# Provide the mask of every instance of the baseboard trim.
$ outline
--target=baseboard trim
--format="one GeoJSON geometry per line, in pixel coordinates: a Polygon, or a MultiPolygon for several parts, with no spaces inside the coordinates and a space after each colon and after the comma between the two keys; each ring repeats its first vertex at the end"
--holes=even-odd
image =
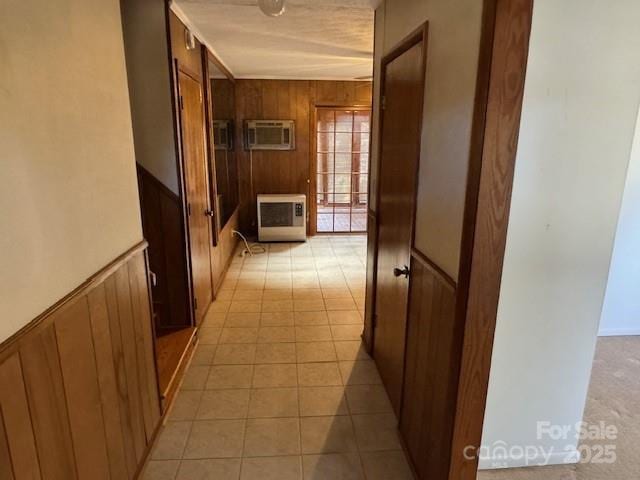
{"type": "Polygon", "coordinates": [[[577,464],[580,460],[581,456],[578,450],[574,448],[573,450],[554,453],[547,455],[539,454],[535,456],[527,458],[520,458],[497,456],[480,458],[478,470],[493,470],[513,468],[533,467],[577,464]]]}
{"type": "Polygon", "coordinates": [[[598,332],[598,336],[602,337],[617,336],[640,336],[640,326],[635,328],[606,328],[602,329],[598,332]]]}

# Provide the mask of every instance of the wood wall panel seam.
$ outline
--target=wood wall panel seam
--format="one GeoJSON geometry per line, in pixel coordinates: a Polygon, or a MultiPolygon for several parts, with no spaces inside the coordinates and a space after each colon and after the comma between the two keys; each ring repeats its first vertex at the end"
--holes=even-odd
{"type": "Polygon", "coordinates": [[[127,268],[125,266],[115,273],[117,306],[120,319],[120,328],[123,351],[123,360],[127,374],[127,389],[129,396],[132,419],[133,437],[137,463],[141,458],[146,440],[142,410],[142,402],[138,374],[138,359],[134,341],[135,339],[133,314],[131,302],[131,295],[127,268]]]}
{"type": "Polygon", "coordinates": [[[138,380],[138,386],[140,394],[145,435],[147,442],[151,436],[153,428],[152,423],[153,408],[148,397],[149,391],[145,392],[148,379],[146,369],[146,362],[144,356],[144,342],[143,333],[140,329],[140,323],[138,320],[141,314],[139,310],[137,316],[135,313],[136,309],[140,310],[142,306],[138,291],[137,282],[132,281],[131,274],[132,263],[127,264],[127,276],[129,283],[130,296],[133,315],[133,332],[135,341],[133,345],[136,353],[138,380]]]}
{"type": "Polygon", "coordinates": [[[33,423],[31,411],[28,404],[26,387],[19,352],[0,364],[0,385],[9,385],[13,387],[0,389],[0,406],[6,411],[10,411],[11,415],[4,419],[14,466],[14,471],[20,472],[18,480],[24,479],[37,480],[41,478],[40,463],[33,431],[33,423]]]}
{"type": "Polygon", "coordinates": [[[120,418],[128,470],[134,472],[136,463],[132,417],[128,388],[127,370],[124,364],[124,355],[122,345],[122,336],[120,326],[120,317],[118,311],[116,285],[115,278],[111,277],[105,283],[105,292],[108,312],[109,328],[111,337],[112,357],[116,382],[116,386],[120,409],[121,414],[120,418]]]}
{"type": "Polygon", "coordinates": [[[105,424],[105,438],[108,448],[107,452],[112,479],[123,478],[129,478],[122,427],[122,417],[117,390],[117,378],[112,358],[113,351],[107,305],[106,291],[103,285],[88,294],[89,310],[89,320],[91,324],[91,331],[94,348],[94,358],[98,372],[98,381],[103,419],[105,424]],[[102,340],[97,342],[96,338],[102,340]],[[101,316],[98,312],[103,312],[101,316]]]}
{"type": "Polygon", "coordinates": [[[63,383],[69,416],[69,421],[79,478],[108,478],[108,458],[104,428],[104,421],[97,377],[97,370],[89,320],[89,307],[86,295],[68,308],[55,324],[55,329],[63,383]]]}
{"type": "Polygon", "coordinates": [[[28,401],[41,471],[44,478],[65,480],[78,478],[69,421],[66,396],[63,390],[62,377],[54,326],[50,325],[24,345],[19,352],[22,365],[28,401]]]}
{"type": "Polygon", "coordinates": [[[0,403],[0,480],[15,480],[15,476],[14,474],[15,470],[11,454],[8,436],[7,435],[2,406],[0,403]]]}

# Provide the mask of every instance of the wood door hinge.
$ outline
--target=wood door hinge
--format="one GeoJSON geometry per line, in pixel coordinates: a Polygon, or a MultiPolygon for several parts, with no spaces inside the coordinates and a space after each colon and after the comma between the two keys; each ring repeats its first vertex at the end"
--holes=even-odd
{"type": "Polygon", "coordinates": [[[381,96],[381,109],[384,110],[386,109],[386,96],[382,95],[384,96],[381,96]]]}
{"type": "Polygon", "coordinates": [[[194,297],[193,302],[194,306],[194,310],[197,310],[198,308],[198,304],[197,299],[198,298],[194,297]]]}
{"type": "Polygon", "coordinates": [[[183,110],[184,108],[184,102],[183,97],[181,94],[179,97],[179,106],[180,110],[183,110]]]}
{"type": "Polygon", "coordinates": [[[191,205],[189,201],[187,204],[187,215],[190,216],[191,216],[191,205]]]}

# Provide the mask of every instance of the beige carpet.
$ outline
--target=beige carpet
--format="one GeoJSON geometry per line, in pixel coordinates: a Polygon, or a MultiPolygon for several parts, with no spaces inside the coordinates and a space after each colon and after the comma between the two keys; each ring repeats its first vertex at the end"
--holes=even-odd
{"type": "Polygon", "coordinates": [[[478,472],[478,480],[634,480],[640,479],[640,337],[602,337],[598,342],[585,414],[585,421],[596,425],[600,420],[618,427],[618,438],[616,444],[617,461],[612,464],[599,464],[581,463],[576,465],[487,471],[478,472]]]}

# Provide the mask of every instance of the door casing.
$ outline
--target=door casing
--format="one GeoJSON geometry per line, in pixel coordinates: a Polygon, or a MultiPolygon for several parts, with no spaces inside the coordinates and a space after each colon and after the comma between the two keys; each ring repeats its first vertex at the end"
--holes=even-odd
{"type": "Polygon", "coordinates": [[[199,81],[185,69],[178,67],[176,75],[177,79],[178,101],[178,115],[180,139],[180,148],[182,163],[184,190],[188,254],[191,276],[191,292],[194,302],[194,319],[196,327],[202,321],[211,303],[213,296],[210,253],[211,237],[211,217],[206,215],[206,211],[210,210],[209,199],[209,188],[205,126],[205,110],[203,87],[199,81]],[[202,165],[190,165],[185,150],[185,124],[184,111],[182,107],[183,97],[183,80],[196,83],[199,88],[202,129],[202,165]],[[196,256],[194,247],[197,216],[202,216],[200,223],[205,226],[206,234],[206,240],[200,248],[207,253],[196,256]],[[200,178],[196,178],[196,184],[190,186],[190,173],[200,171],[200,178]],[[201,199],[190,197],[190,189],[199,190],[201,199]],[[206,265],[197,265],[203,261],[206,265]]]}

